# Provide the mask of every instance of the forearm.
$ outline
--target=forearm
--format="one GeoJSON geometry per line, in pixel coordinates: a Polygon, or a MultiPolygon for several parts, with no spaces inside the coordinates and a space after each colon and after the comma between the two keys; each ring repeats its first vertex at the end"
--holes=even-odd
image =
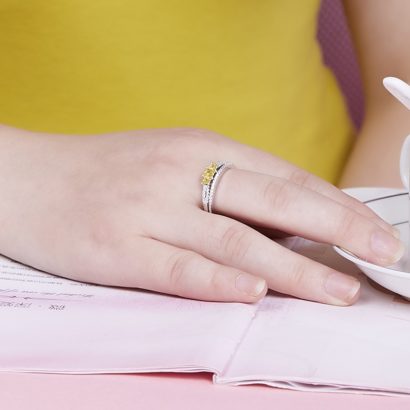
{"type": "Polygon", "coordinates": [[[342,187],[361,186],[373,186],[402,187],[399,174],[399,162],[401,145],[406,136],[410,133],[410,113],[391,97],[387,95],[386,90],[386,98],[380,106],[372,108],[367,115],[354,147],[345,168],[339,185],[342,187]],[[390,97],[392,101],[387,101],[390,97]]]}

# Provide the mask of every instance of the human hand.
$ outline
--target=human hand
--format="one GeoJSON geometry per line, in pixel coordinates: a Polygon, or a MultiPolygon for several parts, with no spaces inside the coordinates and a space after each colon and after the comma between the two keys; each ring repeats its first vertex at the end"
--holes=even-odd
{"type": "Polygon", "coordinates": [[[0,185],[2,196],[0,203],[0,252],[14,259],[48,272],[78,280],[107,285],[142,288],[196,299],[220,301],[255,302],[264,296],[268,287],[280,292],[302,298],[337,305],[349,305],[357,299],[360,285],[357,280],[282,247],[250,226],[259,227],[264,230],[277,230],[319,241],[338,245],[371,262],[387,266],[397,260],[403,252],[403,245],[394,236],[394,229],[379,218],[368,208],[331,185],[276,157],[208,131],[187,129],[159,129],[93,136],[71,136],[36,134],[8,128],[0,128],[0,185]],[[212,160],[228,160],[237,166],[222,175],[213,204],[214,215],[202,210],[200,176],[212,160]]]}

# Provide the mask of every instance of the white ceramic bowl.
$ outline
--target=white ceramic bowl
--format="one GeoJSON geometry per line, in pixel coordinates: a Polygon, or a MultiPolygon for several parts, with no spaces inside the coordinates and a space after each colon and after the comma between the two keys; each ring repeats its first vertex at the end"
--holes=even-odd
{"type": "MultiPolygon", "coordinates": [[[[401,260],[394,265],[387,267],[381,267],[366,261],[339,247],[335,246],[334,249],[342,256],[356,264],[361,271],[374,281],[386,288],[405,297],[410,300],[410,259],[407,251],[401,260]]],[[[373,210],[385,220],[400,230],[401,236],[408,250],[409,238],[409,209],[410,205],[408,193],[399,193],[397,194],[374,198],[363,202],[373,210]]]]}

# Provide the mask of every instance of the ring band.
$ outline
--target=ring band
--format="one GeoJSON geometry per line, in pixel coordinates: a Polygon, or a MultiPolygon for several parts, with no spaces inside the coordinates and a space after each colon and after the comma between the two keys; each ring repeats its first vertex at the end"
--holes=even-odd
{"type": "Polygon", "coordinates": [[[215,195],[215,191],[218,183],[221,177],[228,169],[233,168],[233,164],[226,162],[212,162],[205,170],[202,175],[201,183],[203,187],[202,192],[202,199],[203,209],[208,212],[212,214],[212,203],[215,195]]]}

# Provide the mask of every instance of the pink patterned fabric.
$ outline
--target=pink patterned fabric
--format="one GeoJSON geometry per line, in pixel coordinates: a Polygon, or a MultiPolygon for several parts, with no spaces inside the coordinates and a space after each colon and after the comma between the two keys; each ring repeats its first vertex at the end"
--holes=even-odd
{"type": "Polygon", "coordinates": [[[322,47],[324,61],[333,71],[345,96],[351,117],[356,127],[359,129],[363,118],[363,96],[359,70],[353,47],[342,4],[340,0],[322,0],[321,10],[319,14],[318,35],[318,39],[322,47]]]}

